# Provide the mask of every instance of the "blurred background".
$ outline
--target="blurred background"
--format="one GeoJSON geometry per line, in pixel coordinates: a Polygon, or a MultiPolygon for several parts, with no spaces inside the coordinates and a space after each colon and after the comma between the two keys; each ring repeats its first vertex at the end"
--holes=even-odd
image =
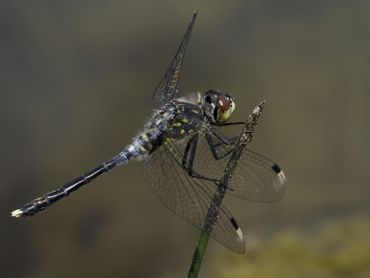
{"type": "Polygon", "coordinates": [[[140,163],[131,163],[106,175],[39,215],[26,219],[11,219],[10,211],[101,163],[119,152],[141,128],[151,112],[152,94],[174,54],[194,10],[200,11],[185,60],[180,89],[184,93],[216,88],[229,92],[236,98],[238,107],[233,119],[244,120],[259,101],[267,99],[266,105],[251,148],[279,162],[288,177],[287,193],[281,201],[271,204],[252,203],[229,197],[224,201],[247,234],[247,254],[240,257],[211,240],[200,277],[326,277],[370,277],[370,176],[369,172],[370,104],[370,1],[319,0],[160,1],[31,1],[5,0],[0,2],[0,124],[1,128],[0,223],[0,277],[185,277],[199,233],[165,208],[145,184],[140,163]]]}

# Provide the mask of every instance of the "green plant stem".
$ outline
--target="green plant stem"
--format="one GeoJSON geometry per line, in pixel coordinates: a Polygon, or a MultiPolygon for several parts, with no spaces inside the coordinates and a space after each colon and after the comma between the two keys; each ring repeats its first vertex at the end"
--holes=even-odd
{"type": "Polygon", "coordinates": [[[246,145],[251,142],[259,116],[261,115],[264,103],[264,101],[257,106],[249,116],[248,120],[244,127],[240,133],[234,150],[224,171],[221,179],[218,185],[217,189],[207,213],[196,248],[194,252],[191,265],[188,274],[188,278],[194,278],[198,277],[199,272],[212,230],[214,225],[217,221],[219,214],[219,209],[227,190],[228,186],[238,162],[246,145]]]}
{"type": "Polygon", "coordinates": [[[209,241],[210,233],[204,230],[202,230],[200,236],[198,240],[197,246],[193,255],[193,259],[191,265],[188,275],[188,278],[196,278],[198,275],[203,259],[209,241]]]}

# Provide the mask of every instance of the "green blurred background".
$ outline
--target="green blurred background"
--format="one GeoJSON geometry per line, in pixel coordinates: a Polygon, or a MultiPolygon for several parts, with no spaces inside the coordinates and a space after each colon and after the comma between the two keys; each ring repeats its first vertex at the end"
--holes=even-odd
{"type": "Polygon", "coordinates": [[[197,239],[198,232],[167,210],[145,185],[140,163],[132,163],[110,173],[41,214],[29,219],[11,219],[10,211],[37,196],[51,190],[118,153],[142,126],[150,113],[152,93],[172,58],[194,10],[198,10],[199,14],[187,55],[180,88],[184,92],[203,91],[210,88],[219,88],[232,94],[238,100],[234,119],[244,120],[259,100],[267,99],[267,103],[251,148],[279,162],[288,177],[287,193],[282,201],[272,204],[251,203],[228,197],[226,203],[247,235],[247,255],[238,256],[211,240],[200,277],[370,277],[370,176],[369,172],[370,104],[370,1],[266,0],[214,1],[33,1],[3,0],[0,4],[0,123],[1,127],[0,224],[0,277],[185,277],[197,239]]]}

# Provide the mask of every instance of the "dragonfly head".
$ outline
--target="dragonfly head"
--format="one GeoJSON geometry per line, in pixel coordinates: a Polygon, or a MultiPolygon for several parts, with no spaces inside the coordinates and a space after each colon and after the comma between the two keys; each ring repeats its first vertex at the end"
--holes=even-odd
{"type": "Polygon", "coordinates": [[[235,102],[229,94],[216,90],[209,90],[204,93],[204,97],[203,108],[207,117],[211,123],[217,125],[221,125],[227,121],[230,117],[232,113],[235,109],[235,102]]]}

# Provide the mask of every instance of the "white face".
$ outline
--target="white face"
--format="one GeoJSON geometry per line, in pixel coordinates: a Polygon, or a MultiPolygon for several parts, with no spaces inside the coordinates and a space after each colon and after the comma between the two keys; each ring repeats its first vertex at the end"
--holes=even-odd
{"type": "Polygon", "coordinates": [[[207,115],[211,122],[218,125],[222,125],[224,123],[228,120],[235,109],[236,105],[232,98],[229,94],[214,90],[210,90],[205,93],[204,97],[205,103],[204,107],[207,115]]]}
{"type": "Polygon", "coordinates": [[[216,121],[221,124],[227,121],[231,116],[231,115],[235,109],[235,103],[232,98],[228,96],[224,96],[220,95],[218,98],[218,108],[216,121]]]}

